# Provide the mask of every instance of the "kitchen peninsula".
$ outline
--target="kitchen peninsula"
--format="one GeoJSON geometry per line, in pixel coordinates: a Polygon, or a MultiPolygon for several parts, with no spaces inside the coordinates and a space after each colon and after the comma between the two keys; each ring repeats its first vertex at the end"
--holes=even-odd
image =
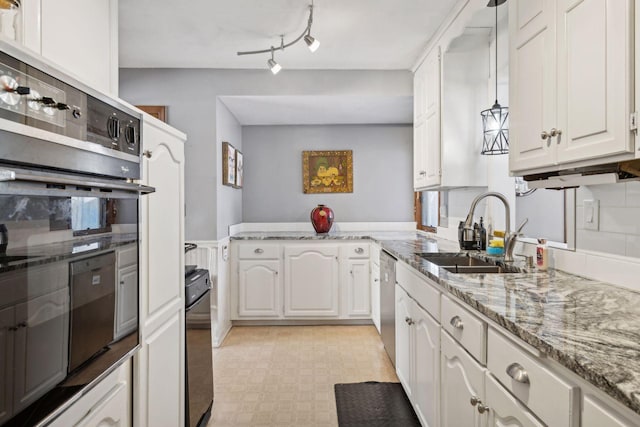
{"type": "MultiPolygon", "coordinates": [[[[446,306],[457,307],[484,325],[479,331],[483,341],[477,356],[479,367],[489,375],[489,371],[529,407],[544,422],[551,425],[562,420],[563,425],[579,425],[579,411],[582,406],[582,426],[590,425],[588,419],[599,420],[594,414],[585,415],[585,411],[600,410],[601,402],[611,398],[621,405],[618,409],[637,423],[640,418],[640,376],[640,339],[636,326],[640,320],[640,296],[637,292],[599,281],[588,279],[553,269],[547,271],[525,270],[524,261],[516,261],[514,266],[522,272],[499,274],[454,274],[422,258],[419,253],[458,252],[457,244],[431,235],[413,232],[335,232],[319,236],[311,232],[243,232],[231,236],[232,246],[260,243],[275,244],[280,252],[286,245],[304,243],[311,245],[357,243],[361,246],[378,246],[398,259],[399,268],[422,280],[421,284],[441,295],[442,301],[418,301],[418,305],[435,307],[436,313],[430,313],[442,324],[443,332],[451,319],[445,318],[446,306]],[[500,372],[492,372],[501,356],[494,356],[494,352],[521,356],[518,362],[525,366],[532,378],[524,395],[522,386],[500,372]],[[561,409],[553,412],[549,395],[561,409]],[[498,351],[492,344],[500,344],[498,351]],[[560,391],[556,396],[556,383],[560,391]]],[[[468,251],[471,257],[482,257],[477,251],[468,251]]],[[[400,274],[397,281],[400,287],[405,287],[400,274]]],[[[441,418],[447,415],[443,404],[441,418]]]]}

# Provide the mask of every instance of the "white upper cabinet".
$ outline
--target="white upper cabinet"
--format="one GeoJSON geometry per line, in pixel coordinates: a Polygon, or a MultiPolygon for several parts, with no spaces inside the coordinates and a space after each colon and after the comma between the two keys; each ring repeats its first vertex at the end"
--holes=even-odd
{"type": "Polygon", "coordinates": [[[414,125],[414,187],[417,189],[436,186],[440,185],[440,141],[440,52],[437,47],[427,57],[423,63],[416,71],[414,78],[414,106],[415,110],[414,125]]]}
{"type": "Polygon", "coordinates": [[[16,38],[17,42],[36,52],[92,87],[113,96],[118,96],[118,0],[58,0],[54,1],[38,0],[23,0],[16,38]]]}
{"type": "Polygon", "coordinates": [[[490,81],[489,59],[491,30],[486,28],[486,23],[493,15],[485,2],[475,0],[469,2],[450,24],[447,29],[434,45],[423,62],[416,70],[414,76],[414,187],[415,191],[467,187],[487,186],[487,164],[485,156],[480,155],[482,144],[482,124],[480,112],[490,107],[494,100],[493,90],[489,91],[490,81]]]}
{"type": "Polygon", "coordinates": [[[634,158],[635,137],[630,129],[630,116],[633,111],[632,0],[516,0],[509,3],[510,71],[510,172],[520,175],[600,164],[634,158]]]}

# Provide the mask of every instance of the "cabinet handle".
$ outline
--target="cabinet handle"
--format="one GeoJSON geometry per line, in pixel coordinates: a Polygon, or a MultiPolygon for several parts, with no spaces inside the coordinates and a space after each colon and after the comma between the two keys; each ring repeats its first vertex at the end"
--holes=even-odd
{"type": "Polygon", "coordinates": [[[143,152],[143,156],[148,157],[146,158],[151,158],[152,156],[152,151],[150,150],[144,150],[143,152]]]}
{"type": "Polygon", "coordinates": [[[481,414],[482,414],[489,411],[490,408],[489,407],[485,405],[480,402],[477,407],[478,412],[481,414]]]}
{"type": "Polygon", "coordinates": [[[426,175],[426,171],[421,171],[420,170],[419,175],[424,176],[426,175]]]}
{"type": "Polygon", "coordinates": [[[463,330],[464,326],[462,319],[458,316],[454,316],[450,321],[451,326],[452,326],[457,329],[462,330],[463,330]]]}
{"type": "Polygon", "coordinates": [[[124,286],[125,284],[125,282],[124,281],[120,281],[120,286],[124,286]]]}
{"type": "Polygon", "coordinates": [[[481,403],[481,400],[476,396],[471,396],[470,401],[471,406],[475,406],[479,403],[481,403]]]}
{"type": "Polygon", "coordinates": [[[405,320],[405,322],[409,325],[413,325],[415,322],[410,317],[406,317],[405,320]]]}
{"type": "Polygon", "coordinates": [[[364,249],[359,247],[360,248],[356,248],[355,251],[358,254],[362,254],[364,251],[364,249]]]}
{"type": "Polygon", "coordinates": [[[378,278],[374,278],[374,282],[379,282],[379,279],[378,278]]]}
{"type": "Polygon", "coordinates": [[[254,250],[254,253],[259,254],[261,254],[265,251],[263,250],[264,249],[258,248],[254,250]]]}
{"type": "Polygon", "coordinates": [[[518,363],[512,363],[506,368],[506,372],[514,381],[525,384],[530,384],[530,382],[528,374],[524,367],[518,363]]]}
{"type": "Polygon", "coordinates": [[[28,326],[26,322],[24,321],[16,325],[8,328],[9,331],[16,331],[21,328],[24,328],[28,326]]]}
{"type": "Polygon", "coordinates": [[[547,132],[546,131],[542,131],[540,135],[540,136],[542,140],[546,140],[552,136],[547,132]]]}
{"type": "Polygon", "coordinates": [[[552,128],[549,134],[550,138],[551,137],[561,136],[562,132],[560,129],[552,128]]]}

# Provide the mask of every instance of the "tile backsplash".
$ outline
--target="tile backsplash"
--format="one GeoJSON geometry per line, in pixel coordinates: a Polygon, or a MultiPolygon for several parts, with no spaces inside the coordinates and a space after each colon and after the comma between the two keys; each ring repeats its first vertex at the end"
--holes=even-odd
{"type": "Polygon", "coordinates": [[[576,249],[583,250],[609,253],[617,255],[640,258],[640,182],[635,181],[619,184],[588,186],[579,187],[576,194],[576,249]],[[599,201],[599,226],[597,231],[585,228],[585,200],[599,201]]]}

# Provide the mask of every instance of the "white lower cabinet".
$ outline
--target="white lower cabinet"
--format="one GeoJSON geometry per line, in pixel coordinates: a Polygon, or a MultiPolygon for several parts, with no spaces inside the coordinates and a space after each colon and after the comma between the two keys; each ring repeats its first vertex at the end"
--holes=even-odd
{"type": "Polygon", "coordinates": [[[582,406],[582,420],[581,427],[631,427],[638,425],[637,419],[635,423],[627,420],[617,414],[613,409],[609,408],[596,397],[586,391],[583,395],[582,406]]]}
{"type": "Polygon", "coordinates": [[[132,388],[131,384],[132,370],[131,358],[117,368],[84,395],[68,409],[46,426],[51,427],[127,427],[132,426],[132,388]]]}
{"type": "MultiPolygon", "coordinates": [[[[544,424],[539,421],[531,412],[499,384],[491,374],[486,372],[485,397],[488,408],[485,412],[488,416],[488,420],[487,427],[544,427],[544,424]]],[[[603,427],[604,423],[599,425],[603,427]]]]}
{"type": "Polygon", "coordinates": [[[381,332],[380,295],[380,268],[378,263],[372,262],[371,267],[371,315],[372,320],[379,333],[381,332]]]}
{"type": "Polygon", "coordinates": [[[370,266],[369,257],[365,258],[347,258],[344,263],[346,267],[343,282],[346,286],[346,315],[349,317],[367,317],[371,316],[371,293],[370,266]]]}
{"type": "Polygon", "coordinates": [[[282,283],[280,271],[280,260],[238,260],[238,312],[239,316],[249,316],[282,317],[283,312],[281,295],[282,283]]]}
{"type": "Polygon", "coordinates": [[[484,416],[478,411],[478,405],[484,405],[485,395],[485,377],[486,369],[478,363],[458,344],[447,334],[447,333],[442,330],[441,339],[441,391],[440,395],[441,407],[441,426],[484,427],[486,421],[484,416]]]}
{"type": "Polygon", "coordinates": [[[439,425],[440,349],[440,328],[438,322],[434,319],[411,298],[400,286],[396,285],[396,369],[399,379],[412,403],[418,417],[423,426],[435,427],[439,425]]]}
{"type": "Polygon", "coordinates": [[[339,250],[338,246],[315,245],[285,246],[284,253],[284,267],[285,271],[284,286],[284,315],[290,317],[337,317],[339,313],[339,250]]]}

